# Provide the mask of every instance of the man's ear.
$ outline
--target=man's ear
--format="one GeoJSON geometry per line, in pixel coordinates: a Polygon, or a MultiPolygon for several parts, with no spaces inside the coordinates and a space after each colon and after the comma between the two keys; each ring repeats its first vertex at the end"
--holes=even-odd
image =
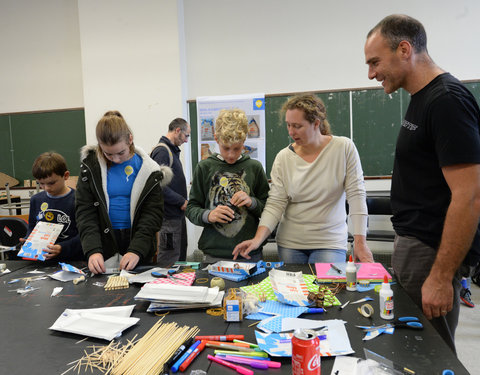
{"type": "Polygon", "coordinates": [[[397,51],[401,54],[399,55],[405,58],[409,58],[413,52],[414,51],[413,47],[408,41],[402,40],[399,44],[397,48],[397,51]]]}

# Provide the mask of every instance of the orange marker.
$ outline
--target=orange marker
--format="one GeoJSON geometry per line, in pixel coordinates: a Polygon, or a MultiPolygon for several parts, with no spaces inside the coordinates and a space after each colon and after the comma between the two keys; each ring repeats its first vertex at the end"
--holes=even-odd
{"type": "Polygon", "coordinates": [[[207,344],[222,345],[232,345],[240,347],[244,347],[249,348],[250,346],[249,344],[245,343],[240,343],[228,342],[228,344],[225,343],[227,342],[217,341],[206,341],[207,344]]]}

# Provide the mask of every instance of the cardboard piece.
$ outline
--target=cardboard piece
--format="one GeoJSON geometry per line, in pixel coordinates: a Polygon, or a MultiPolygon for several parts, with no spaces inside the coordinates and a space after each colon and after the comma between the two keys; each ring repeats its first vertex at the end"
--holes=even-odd
{"type": "Polygon", "coordinates": [[[11,187],[15,186],[19,184],[19,181],[16,179],[4,173],[0,172],[0,187],[3,188],[4,188],[7,183],[9,184],[9,187],[11,187]]]}

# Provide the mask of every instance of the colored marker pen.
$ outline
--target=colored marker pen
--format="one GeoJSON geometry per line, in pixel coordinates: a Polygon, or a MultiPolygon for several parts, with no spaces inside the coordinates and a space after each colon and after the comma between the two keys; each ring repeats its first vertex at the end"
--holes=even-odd
{"type": "Polygon", "coordinates": [[[208,355],[208,359],[223,365],[231,368],[235,370],[239,373],[243,375],[253,375],[254,373],[253,371],[248,369],[241,366],[238,366],[231,363],[210,355],[208,355]]]}
{"type": "MultiPolygon", "coordinates": [[[[280,362],[265,360],[257,360],[250,358],[244,358],[236,356],[230,355],[228,355],[224,357],[225,360],[237,363],[248,364],[249,364],[253,363],[272,368],[278,368],[282,367],[280,362]]],[[[258,368],[260,367],[255,367],[258,368]]]]}
{"type": "Polygon", "coordinates": [[[191,338],[184,342],[170,358],[166,363],[165,368],[166,369],[170,369],[173,364],[178,361],[178,360],[186,351],[192,344],[193,342],[193,338],[191,338]]]}
{"type": "Polygon", "coordinates": [[[182,356],[171,368],[172,373],[176,373],[179,369],[179,368],[182,364],[195,349],[200,345],[201,341],[196,341],[182,356]]]}
{"type": "Polygon", "coordinates": [[[179,368],[181,372],[184,372],[186,369],[190,364],[198,355],[205,347],[206,344],[205,341],[201,341],[201,342],[186,359],[179,368]]]}
{"type": "Polygon", "coordinates": [[[250,343],[248,342],[235,339],[232,341],[235,343],[240,343],[247,344],[252,348],[257,348],[260,347],[256,344],[250,343]]]}
{"type": "Polygon", "coordinates": [[[244,339],[244,335],[224,335],[222,336],[196,336],[195,339],[196,340],[219,341],[232,341],[235,339],[242,340],[244,339]]]}
{"type": "MultiPolygon", "coordinates": [[[[257,351],[253,352],[241,352],[242,355],[252,357],[250,356],[261,357],[267,358],[268,356],[268,354],[264,352],[260,352],[257,351]]],[[[219,350],[215,350],[214,353],[217,354],[225,354],[236,355],[240,353],[237,351],[219,350]]]]}
{"type": "Polygon", "coordinates": [[[216,353],[216,357],[223,358],[221,359],[226,359],[227,356],[231,356],[235,357],[251,359],[253,360],[270,361],[270,359],[268,358],[263,357],[247,356],[242,355],[242,353],[238,352],[238,354],[236,353],[232,354],[216,353]]]}

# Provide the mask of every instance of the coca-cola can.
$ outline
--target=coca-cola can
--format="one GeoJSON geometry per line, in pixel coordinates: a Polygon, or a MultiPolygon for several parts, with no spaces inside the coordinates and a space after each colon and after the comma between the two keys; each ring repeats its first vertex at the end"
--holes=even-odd
{"type": "Polygon", "coordinates": [[[321,375],[320,343],[317,333],[314,330],[300,329],[302,330],[296,330],[292,338],[292,375],[321,375]]]}

